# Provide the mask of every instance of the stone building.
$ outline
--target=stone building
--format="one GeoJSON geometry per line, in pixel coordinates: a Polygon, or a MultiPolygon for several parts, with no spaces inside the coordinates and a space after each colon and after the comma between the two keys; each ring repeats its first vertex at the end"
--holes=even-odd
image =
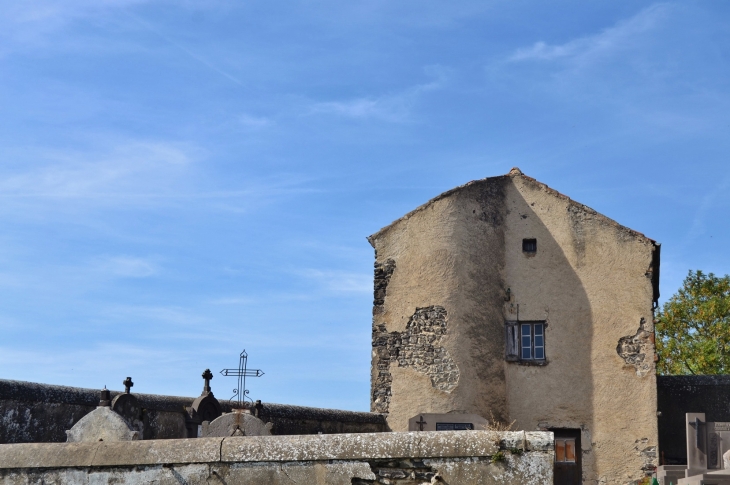
{"type": "Polygon", "coordinates": [[[515,429],[555,431],[557,460],[555,470],[557,483],[626,483],[641,478],[657,464],[657,405],[653,313],[658,297],[660,245],[514,169],[506,175],[471,182],[443,193],[369,237],[376,254],[373,334],[371,411],[387,414],[387,423],[393,431],[406,431],[409,419],[420,413],[473,413],[507,422],[515,420],[515,429]],[[572,461],[571,446],[577,450],[572,461]]]}

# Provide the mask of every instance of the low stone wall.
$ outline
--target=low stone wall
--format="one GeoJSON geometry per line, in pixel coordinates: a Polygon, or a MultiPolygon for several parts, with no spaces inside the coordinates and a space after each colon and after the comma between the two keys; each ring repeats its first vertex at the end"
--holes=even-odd
{"type": "Polygon", "coordinates": [[[11,485],[33,483],[113,483],[120,484],[157,483],[161,484],[244,483],[273,485],[295,483],[341,485],[362,485],[369,484],[412,485],[426,483],[457,485],[542,485],[553,483],[553,434],[548,432],[447,431],[429,432],[214,438],[144,441],[86,443],[36,443],[0,445],[0,483],[11,485]]]}
{"type": "MultiPolygon", "coordinates": [[[[66,442],[66,431],[99,404],[99,390],[87,389],[8,380],[0,380],[0,443],[66,442]]],[[[279,435],[383,432],[388,430],[383,416],[375,413],[356,412],[264,403],[260,413],[261,420],[274,423],[272,434],[279,435]]],[[[195,398],[141,394],[135,394],[144,409],[145,427],[144,439],[174,439],[186,437],[186,407],[190,406],[195,398]]],[[[220,401],[224,412],[229,412],[235,403],[230,401],[220,401]]],[[[120,392],[111,391],[112,398],[120,392]]]]}
{"type": "Polygon", "coordinates": [[[658,424],[660,463],[666,465],[687,465],[685,414],[690,412],[705,413],[707,421],[730,421],[730,375],[693,375],[691,376],[657,376],[657,392],[658,410],[661,414],[658,418],[658,424]]]}

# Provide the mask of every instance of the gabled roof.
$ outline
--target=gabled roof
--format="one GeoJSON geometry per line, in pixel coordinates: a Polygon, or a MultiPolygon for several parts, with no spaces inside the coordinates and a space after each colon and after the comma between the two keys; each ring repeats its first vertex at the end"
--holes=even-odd
{"type": "Polygon", "coordinates": [[[367,238],[372,245],[374,239],[402,221],[408,219],[415,214],[426,209],[434,203],[439,200],[447,197],[466,188],[500,179],[508,178],[519,177],[535,185],[554,196],[568,201],[570,205],[592,215],[598,216],[605,222],[631,234],[637,237],[645,239],[657,245],[656,240],[646,237],[644,234],[622,225],[610,218],[585,205],[580,203],[539,181],[526,175],[517,167],[513,167],[508,173],[504,175],[475,180],[454,188],[442,193],[389,224],[367,238]]]}
{"type": "Polygon", "coordinates": [[[586,213],[594,216],[603,222],[640,239],[644,239],[654,245],[655,249],[652,264],[652,281],[654,288],[654,301],[657,302],[659,297],[659,259],[660,245],[654,240],[639,232],[622,225],[610,218],[585,205],[578,202],[537,180],[524,174],[519,168],[514,167],[507,174],[473,181],[449,190],[437,196],[384,227],[367,238],[374,248],[374,240],[401,222],[408,219],[415,214],[426,209],[437,201],[472,186],[483,184],[500,179],[519,177],[554,196],[568,201],[569,205],[586,213]]]}

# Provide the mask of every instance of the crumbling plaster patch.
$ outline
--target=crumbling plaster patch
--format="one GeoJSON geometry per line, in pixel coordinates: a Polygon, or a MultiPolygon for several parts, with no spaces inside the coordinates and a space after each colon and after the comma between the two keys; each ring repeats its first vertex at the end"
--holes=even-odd
{"type": "Polygon", "coordinates": [[[637,331],[634,335],[625,336],[620,338],[616,349],[619,356],[624,360],[626,364],[634,367],[636,371],[636,376],[643,377],[653,371],[653,358],[654,352],[653,333],[645,328],[646,320],[642,317],[640,320],[640,325],[637,331]]]}

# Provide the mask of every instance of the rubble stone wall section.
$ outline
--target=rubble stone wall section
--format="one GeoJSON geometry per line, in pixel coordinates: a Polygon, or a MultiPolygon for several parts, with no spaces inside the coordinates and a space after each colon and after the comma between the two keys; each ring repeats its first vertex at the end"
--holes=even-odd
{"type": "Polygon", "coordinates": [[[450,431],[366,434],[344,434],[301,436],[271,436],[93,443],[41,443],[0,445],[0,483],[11,485],[33,483],[107,483],[126,484],[149,483],[169,484],[230,483],[265,483],[273,485],[295,483],[339,485],[368,485],[372,484],[413,485],[427,483],[474,485],[534,485],[552,483],[554,453],[552,432],[534,432],[450,431]]]}

